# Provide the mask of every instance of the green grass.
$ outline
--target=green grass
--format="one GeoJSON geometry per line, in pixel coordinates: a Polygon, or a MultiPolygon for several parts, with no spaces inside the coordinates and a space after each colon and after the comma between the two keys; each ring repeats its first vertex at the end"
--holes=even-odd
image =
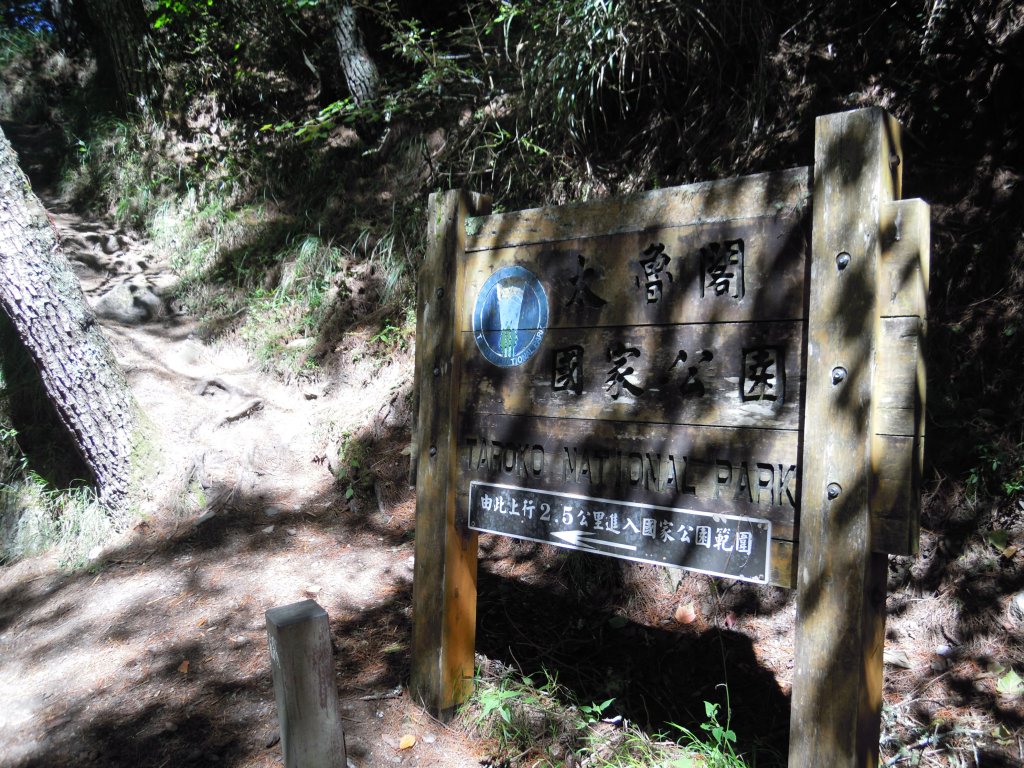
{"type": "Polygon", "coordinates": [[[723,714],[720,705],[705,701],[706,720],[695,731],[677,725],[678,738],[673,739],[662,733],[647,734],[635,724],[615,715],[614,698],[591,704],[582,704],[547,671],[528,676],[513,668],[497,664],[497,673],[479,671],[474,682],[474,693],[460,710],[460,718],[481,737],[492,742],[498,758],[517,764],[559,767],[582,764],[602,768],[744,768],[749,765],[738,751],[736,734],[730,727],[730,711],[727,703],[724,712],[724,725],[719,719],[723,714]]]}
{"type": "Polygon", "coordinates": [[[170,258],[171,265],[179,277],[177,296],[186,309],[198,317],[206,339],[235,331],[253,353],[261,368],[287,378],[317,365],[307,353],[326,332],[328,342],[346,331],[338,322],[361,323],[362,317],[350,317],[343,311],[350,294],[346,279],[357,271],[372,283],[372,301],[389,313],[373,326],[370,353],[386,355],[395,349],[407,347],[414,332],[413,303],[413,254],[420,245],[422,223],[416,216],[420,205],[394,206],[392,219],[375,223],[361,220],[349,222],[356,234],[346,242],[337,235],[322,234],[317,212],[311,209],[301,219],[263,201],[231,206],[230,201],[196,186],[179,195],[165,196],[150,214],[148,226],[156,250],[170,258]]]}
{"type": "Polygon", "coordinates": [[[336,476],[337,482],[345,487],[345,498],[363,497],[372,493],[374,479],[370,464],[370,452],[365,442],[346,431],[342,433],[338,445],[338,467],[336,476]]]}
{"type": "Polygon", "coordinates": [[[1003,497],[1008,500],[1018,496],[1024,491],[1024,442],[1016,442],[1007,435],[1000,435],[991,441],[979,443],[976,464],[968,470],[965,486],[970,502],[975,503],[1003,497]]]}
{"type": "Polygon", "coordinates": [[[511,668],[496,677],[478,675],[472,697],[463,711],[475,730],[485,737],[496,741],[500,754],[521,753],[541,748],[551,757],[554,747],[575,734],[579,714],[559,698],[565,694],[552,676],[542,672],[543,682],[536,683],[532,677],[522,675],[511,668]]]}
{"type": "Polygon", "coordinates": [[[60,567],[70,570],[81,568],[93,560],[101,547],[119,530],[121,521],[99,502],[93,490],[85,486],[63,490],[51,489],[44,479],[31,471],[22,479],[0,484],[0,528],[3,538],[0,542],[0,558],[6,561],[54,550],[58,553],[60,567]]]}
{"type": "MultiPolygon", "coordinates": [[[[89,565],[112,536],[124,529],[136,513],[130,508],[114,511],[100,503],[93,488],[81,481],[72,482],[69,487],[57,487],[33,469],[17,443],[18,433],[10,424],[5,411],[4,382],[0,379],[0,563],[55,550],[60,568],[74,570],[89,565]]],[[[152,450],[145,438],[145,424],[140,429],[133,454],[133,470],[140,478],[146,474],[153,459],[152,450]]]]}
{"type": "Polygon", "coordinates": [[[681,733],[680,744],[693,754],[672,765],[682,768],[699,765],[711,768],[743,768],[747,764],[735,750],[737,740],[735,732],[730,727],[731,710],[728,704],[728,689],[726,688],[725,724],[719,722],[720,704],[704,701],[706,721],[700,725],[701,735],[685,727],[673,724],[681,733]]]}
{"type": "Polygon", "coordinates": [[[5,68],[15,61],[29,56],[35,51],[48,45],[52,39],[49,34],[42,32],[32,32],[21,29],[12,29],[0,25],[0,68],[5,68]]]}
{"type": "MultiPolygon", "coordinates": [[[[0,397],[0,483],[5,483],[22,476],[27,472],[27,459],[21,451],[17,443],[17,431],[9,422],[5,409],[7,405],[6,401],[0,397]]],[[[0,394],[4,393],[4,385],[1,372],[0,375],[0,394]]]]}

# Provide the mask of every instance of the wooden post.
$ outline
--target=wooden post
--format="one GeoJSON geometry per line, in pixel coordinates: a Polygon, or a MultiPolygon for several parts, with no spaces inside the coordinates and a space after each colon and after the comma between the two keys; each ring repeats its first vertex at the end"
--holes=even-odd
{"type": "Polygon", "coordinates": [[[816,119],[812,251],[811,255],[806,403],[803,440],[797,588],[798,609],[789,760],[791,766],[827,765],[831,768],[857,768],[877,765],[880,721],[887,555],[874,553],[870,508],[871,490],[872,388],[876,343],[881,334],[876,292],[881,255],[881,208],[900,197],[901,165],[900,126],[880,108],[868,108],[816,119]]]}
{"type": "Polygon", "coordinates": [[[280,730],[281,743],[286,768],[346,768],[347,756],[334,679],[333,659],[327,612],[312,599],[271,609],[266,612],[268,639],[280,730]]]}
{"type": "Polygon", "coordinates": [[[874,551],[902,555],[912,555],[918,553],[921,481],[925,433],[926,373],[924,350],[927,333],[927,300],[930,259],[930,208],[923,200],[898,200],[882,207],[882,264],[878,287],[878,313],[881,324],[881,336],[876,347],[875,382],[873,388],[873,440],[871,454],[873,468],[872,505],[874,551]]]}
{"type": "Polygon", "coordinates": [[[413,605],[413,644],[410,688],[412,696],[437,717],[446,719],[471,691],[474,660],[476,601],[477,535],[455,518],[455,481],[457,450],[457,410],[463,342],[457,325],[463,302],[463,264],[466,216],[489,213],[490,198],[459,191],[431,194],[428,210],[428,246],[418,280],[416,379],[418,410],[416,424],[417,503],[413,605]]]}

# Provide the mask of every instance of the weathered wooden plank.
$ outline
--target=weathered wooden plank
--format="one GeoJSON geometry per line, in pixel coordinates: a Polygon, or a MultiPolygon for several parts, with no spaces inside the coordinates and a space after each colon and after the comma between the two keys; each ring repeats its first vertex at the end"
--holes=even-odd
{"type": "Polygon", "coordinates": [[[467,256],[466,283],[468,294],[460,320],[462,330],[473,330],[474,300],[497,269],[517,265],[534,273],[544,287],[548,302],[548,328],[595,327],[753,320],[786,320],[803,318],[807,244],[807,210],[800,210],[797,215],[754,218],[623,233],[609,236],[540,243],[474,253],[467,256]]]}
{"type": "Polygon", "coordinates": [[[810,169],[801,167],[783,171],[694,184],[646,192],[623,198],[592,201],[553,207],[532,209],[472,218],[467,221],[467,250],[471,251],[618,233],[670,226],[764,216],[787,216],[807,206],[810,192],[810,169]]]}
{"type": "Polygon", "coordinates": [[[792,540],[799,497],[797,461],[799,435],[793,431],[680,426],[519,416],[494,416],[470,412],[461,414],[458,453],[458,519],[466,520],[469,484],[473,480],[646,504],[771,519],[773,538],[792,540]]]}
{"type": "Polygon", "coordinates": [[[920,414],[921,402],[918,363],[923,354],[921,339],[922,328],[920,318],[915,316],[902,317],[880,317],[880,330],[875,359],[874,385],[872,391],[874,400],[873,429],[876,434],[887,435],[913,436],[917,430],[920,414]]]}
{"type": "Polygon", "coordinates": [[[475,350],[472,334],[463,333],[467,353],[459,410],[493,414],[519,414],[586,419],[789,429],[798,429],[802,405],[803,324],[796,321],[785,323],[723,324],[551,330],[537,351],[524,365],[505,367],[494,366],[475,350]]]}
{"type": "Polygon", "coordinates": [[[410,688],[412,695],[436,716],[447,717],[470,692],[473,670],[475,636],[477,535],[455,523],[456,430],[455,425],[461,370],[461,343],[455,330],[462,295],[461,264],[464,248],[464,221],[470,209],[481,213],[489,207],[489,199],[456,191],[430,196],[428,228],[428,250],[418,277],[416,377],[418,407],[416,432],[417,470],[416,544],[413,599],[413,643],[410,688]]]}
{"type": "Polygon", "coordinates": [[[770,585],[786,588],[794,588],[796,584],[797,558],[797,546],[791,541],[776,539],[772,539],[770,585]]]}
{"type": "Polygon", "coordinates": [[[872,532],[874,552],[907,555],[917,554],[919,545],[919,533],[921,478],[920,458],[923,451],[922,438],[913,435],[908,436],[876,435],[872,445],[872,460],[875,467],[872,490],[872,532]]]}
{"type": "Polygon", "coordinates": [[[883,317],[906,316],[926,317],[930,269],[930,206],[920,199],[894,201],[882,206],[882,256],[878,285],[880,293],[879,300],[879,314],[883,317]]]}
{"type": "Polygon", "coordinates": [[[851,768],[877,764],[880,714],[885,611],[886,557],[872,552],[870,508],[870,412],[874,343],[878,336],[877,285],[881,249],[880,206],[899,197],[901,162],[898,124],[880,109],[866,109],[817,118],[815,144],[813,230],[810,268],[805,433],[803,439],[795,668],[793,686],[789,764],[851,768]]]}
{"type": "Polygon", "coordinates": [[[327,612],[312,599],[266,610],[266,625],[280,732],[280,740],[286,768],[347,768],[346,748],[334,676],[334,663],[327,612]]]}
{"type": "Polygon", "coordinates": [[[930,257],[930,211],[927,204],[919,200],[893,201],[882,206],[882,255],[878,291],[881,335],[875,358],[873,431],[875,435],[871,449],[873,476],[871,507],[875,551],[896,554],[916,554],[918,550],[920,509],[920,488],[923,465],[925,427],[926,375],[924,352],[927,323],[927,298],[930,257]]]}

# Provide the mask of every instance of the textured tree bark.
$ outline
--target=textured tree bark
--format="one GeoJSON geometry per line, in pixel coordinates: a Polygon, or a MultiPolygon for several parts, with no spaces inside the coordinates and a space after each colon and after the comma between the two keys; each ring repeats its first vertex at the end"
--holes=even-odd
{"type": "Polygon", "coordinates": [[[158,67],[154,44],[149,34],[149,26],[141,0],[85,0],[88,14],[95,28],[99,30],[105,46],[106,59],[114,70],[118,96],[122,106],[127,112],[150,113],[159,106],[160,98],[158,67]]]}
{"type": "Polygon", "coordinates": [[[84,38],[83,21],[86,26],[91,26],[85,16],[82,0],[48,0],[47,6],[48,14],[56,32],[62,48],[65,52],[76,52],[81,49],[84,38]]]}
{"type": "Polygon", "coordinates": [[[379,80],[378,70],[366,47],[363,37],[357,25],[355,10],[349,2],[340,1],[335,6],[333,32],[338,51],[340,64],[348,87],[356,106],[363,106],[377,95],[379,80]]]}
{"type": "Polygon", "coordinates": [[[56,232],[18,165],[17,156],[0,130],[0,309],[6,314],[38,368],[47,394],[92,472],[101,501],[114,508],[125,502],[130,486],[132,448],[137,415],[135,402],[110,348],[86,302],[79,283],[61,249],[56,232]]]}

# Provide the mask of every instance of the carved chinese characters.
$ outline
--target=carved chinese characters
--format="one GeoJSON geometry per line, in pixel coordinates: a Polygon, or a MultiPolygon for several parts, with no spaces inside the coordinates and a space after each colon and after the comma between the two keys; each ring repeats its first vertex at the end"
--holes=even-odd
{"type": "Polygon", "coordinates": [[[717,296],[728,296],[739,299],[744,296],[744,242],[742,238],[720,242],[711,242],[700,248],[701,262],[701,297],[710,292],[717,296]]]}
{"type": "Polygon", "coordinates": [[[576,345],[553,350],[552,385],[553,391],[567,391],[578,395],[582,390],[582,361],[583,347],[576,345]]]}
{"type": "Polygon", "coordinates": [[[464,407],[478,413],[530,413],[536,415],[595,419],[631,417],[653,422],[739,426],[751,425],[797,429],[802,383],[798,366],[802,327],[798,321],[756,324],[736,323],[697,325],[642,326],[627,328],[548,328],[541,351],[520,366],[473,365],[463,380],[464,407]]]}
{"type": "Polygon", "coordinates": [[[743,376],[740,387],[741,396],[744,401],[766,400],[775,402],[784,399],[785,384],[784,347],[778,346],[758,347],[743,350],[743,376]]]}
{"type": "Polygon", "coordinates": [[[635,397],[643,393],[643,389],[639,386],[636,376],[634,366],[630,364],[631,359],[640,358],[640,350],[636,347],[628,347],[618,342],[607,350],[607,356],[612,365],[608,371],[604,384],[606,392],[613,400],[617,400],[624,392],[635,397]]]}
{"type": "MultiPolygon", "coordinates": [[[[643,252],[639,262],[644,280],[642,287],[645,293],[647,303],[656,303],[662,298],[663,278],[671,283],[673,278],[672,273],[666,269],[671,259],[665,252],[665,246],[661,243],[651,243],[643,252]]],[[[636,286],[641,289],[641,279],[639,275],[636,279],[636,286]]]]}
{"type": "MultiPolygon", "coordinates": [[[[549,295],[549,327],[603,327],[674,323],[693,323],[791,320],[803,317],[804,262],[801,256],[805,244],[803,232],[792,217],[767,217],[720,223],[657,229],[612,236],[540,243],[468,253],[466,257],[466,296],[473,301],[497,269],[517,265],[539,277],[549,295]]],[[[466,305],[461,322],[463,330],[471,328],[471,307],[466,305]]]]}

